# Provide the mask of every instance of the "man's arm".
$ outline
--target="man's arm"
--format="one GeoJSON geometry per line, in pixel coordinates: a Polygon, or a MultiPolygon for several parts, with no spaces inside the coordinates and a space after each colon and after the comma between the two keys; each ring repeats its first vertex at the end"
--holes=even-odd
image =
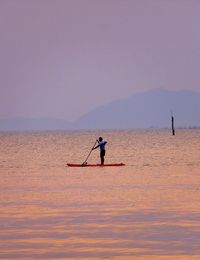
{"type": "Polygon", "coordinates": [[[92,148],[92,150],[96,149],[101,145],[98,144],[97,146],[92,148]]]}

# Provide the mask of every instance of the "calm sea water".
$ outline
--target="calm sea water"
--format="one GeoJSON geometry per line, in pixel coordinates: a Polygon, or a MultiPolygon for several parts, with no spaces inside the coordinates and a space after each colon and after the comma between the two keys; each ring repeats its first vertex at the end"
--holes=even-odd
{"type": "MultiPolygon", "coordinates": [[[[130,131],[46,132],[24,133],[0,133],[0,142],[0,259],[130,259],[200,259],[200,130],[178,130],[176,136],[171,136],[170,130],[160,131],[130,131]],[[126,163],[125,167],[70,168],[65,166],[67,162],[74,163],[83,163],[95,141],[100,135],[108,142],[105,161],[109,163],[126,163]]],[[[87,162],[94,163],[99,162],[99,150],[94,150],[87,162]]]]}

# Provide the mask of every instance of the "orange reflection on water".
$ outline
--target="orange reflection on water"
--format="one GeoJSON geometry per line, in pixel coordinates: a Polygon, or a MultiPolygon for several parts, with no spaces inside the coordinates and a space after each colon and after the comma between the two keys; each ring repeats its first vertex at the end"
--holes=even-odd
{"type": "MultiPolygon", "coordinates": [[[[64,167],[67,157],[71,161],[81,159],[87,150],[91,136],[95,137],[98,133],[79,133],[71,135],[70,133],[44,133],[1,136],[1,145],[0,150],[4,162],[1,166],[0,193],[1,212],[0,219],[0,258],[5,259],[126,259],[138,259],[145,260],[149,259],[162,260],[174,259],[187,260],[200,259],[200,201],[200,185],[199,158],[197,154],[197,133],[184,133],[171,143],[166,131],[142,133],[127,131],[129,132],[104,132],[105,139],[110,141],[107,155],[112,154],[112,162],[125,162],[128,166],[121,168],[73,169],[64,167]],[[77,148],[77,143],[82,140],[83,151],[77,148]],[[114,149],[116,142],[121,148],[114,149]],[[78,153],[80,157],[75,158],[78,153]]],[[[98,152],[91,155],[92,163],[99,159],[98,152]]]]}

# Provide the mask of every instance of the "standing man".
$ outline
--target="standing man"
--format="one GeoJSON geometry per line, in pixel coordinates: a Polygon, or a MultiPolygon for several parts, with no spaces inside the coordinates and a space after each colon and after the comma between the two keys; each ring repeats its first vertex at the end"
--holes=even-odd
{"type": "Polygon", "coordinates": [[[98,141],[97,139],[98,145],[91,150],[93,150],[99,147],[100,149],[100,151],[101,165],[105,164],[104,163],[104,158],[106,150],[105,152],[105,146],[107,143],[108,142],[104,141],[102,137],[101,138],[100,136],[98,141]]]}

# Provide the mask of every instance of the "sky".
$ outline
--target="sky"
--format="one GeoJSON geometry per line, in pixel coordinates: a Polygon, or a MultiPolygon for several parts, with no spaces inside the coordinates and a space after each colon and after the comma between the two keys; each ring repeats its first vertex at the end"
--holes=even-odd
{"type": "Polygon", "coordinates": [[[136,93],[154,88],[163,88],[173,90],[186,89],[200,91],[200,75],[199,71],[200,65],[200,0],[28,0],[0,0],[0,118],[25,117],[35,118],[40,117],[49,117],[73,121],[98,106],[119,99],[128,97],[136,93]]]}

